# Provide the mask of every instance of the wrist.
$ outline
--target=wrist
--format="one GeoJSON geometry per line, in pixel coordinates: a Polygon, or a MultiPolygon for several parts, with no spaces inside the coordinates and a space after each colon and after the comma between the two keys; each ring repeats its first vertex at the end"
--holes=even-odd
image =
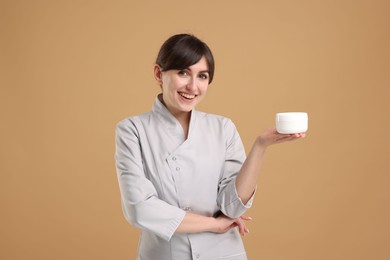
{"type": "Polygon", "coordinates": [[[207,222],[208,224],[208,230],[206,231],[216,233],[219,231],[219,227],[217,218],[213,217],[209,217],[207,222]]]}
{"type": "Polygon", "coordinates": [[[268,146],[264,141],[262,137],[263,136],[258,136],[255,141],[255,145],[258,150],[264,153],[266,150],[268,146]]]}
{"type": "Polygon", "coordinates": [[[183,220],[177,229],[176,232],[181,233],[189,233],[210,232],[214,232],[219,229],[218,228],[218,223],[215,217],[209,217],[192,213],[187,212],[183,220]]]}

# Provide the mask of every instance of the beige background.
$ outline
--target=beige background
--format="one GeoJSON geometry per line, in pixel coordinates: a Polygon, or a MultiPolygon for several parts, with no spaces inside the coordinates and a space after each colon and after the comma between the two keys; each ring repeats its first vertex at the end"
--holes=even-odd
{"type": "Polygon", "coordinates": [[[122,215],[114,162],[114,127],[120,119],[149,110],[159,90],[153,79],[152,66],[159,47],[166,38],[175,33],[184,32],[193,33],[207,42],[213,51],[217,62],[215,82],[210,86],[208,97],[197,109],[231,117],[237,126],[248,151],[256,135],[273,124],[275,113],[285,111],[307,111],[310,117],[309,134],[305,140],[273,147],[268,152],[254,205],[248,214],[254,218],[245,242],[250,259],[285,260],[372,259],[381,260],[390,259],[389,158],[390,98],[390,2],[385,0],[279,1],[132,1],[0,0],[0,196],[0,259],[57,259],[135,259],[138,231],[126,223],[122,215]]]}

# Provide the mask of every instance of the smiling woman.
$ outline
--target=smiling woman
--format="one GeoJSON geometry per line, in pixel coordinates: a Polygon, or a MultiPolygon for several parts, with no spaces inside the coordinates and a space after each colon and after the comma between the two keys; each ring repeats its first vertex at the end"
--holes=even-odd
{"type": "Polygon", "coordinates": [[[154,74],[157,81],[160,85],[162,90],[162,96],[160,96],[161,100],[171,113],[176,117],[183,128],[186,137],[188,134],[188,125],[190,118],[190,112],[203,98],[206,94],[209,83],[209,75],[207,62],[204,56],[196,63],[186,69],[178,70],[172,69],[174,70],[163,71],[160,66],[156,64],[154,68],[154,74]]]}
{"type": "Polygon", "coordinates": [[[127,220],[142,231],[137,259],[157,260],[164,259],[184,260],[191,259],[216,259],[243,260],[247,259],[245,250],[240,234],[245,235],[248,231],[244,222],[251,219],[243,214],[252,204],[264,153],[269,145],[304,137],[305,133],[281,135],[277,133],[273,127],[257,137],[247,158],[241,139],[232,121],[225,117],[196,111],[195,106],[203,99],[214,76],[214,59],[208,46],[193,35],[179,34],[168,39],[162,46],[154,66],[154,76],[162,91],[156,99],[152,111],[122,120],[116,127],[116,164],[124,214],[127,220]]]}
{"type": "Polygon", "coordinates": [[[190,112],[203,98],[206,94],[208,86],[213,81],[214,71],[214,59],[211,51],[207,45],[192,35],[182,34],[171,36],[163,45],[159,52],[154,69],[154,74],[155,78],[161,87],[162,91],[161,101],[178,120],[183,128],[186,137],[188,134],[188,125],[190,117],[190,112]]]}

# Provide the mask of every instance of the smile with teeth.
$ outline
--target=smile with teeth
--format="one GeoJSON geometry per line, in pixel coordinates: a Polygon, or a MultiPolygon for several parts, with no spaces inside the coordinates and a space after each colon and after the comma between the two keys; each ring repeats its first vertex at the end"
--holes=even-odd
{"type": "Polygon", "coordinates": [[[188,93],[179,92],[179,96],[180,95],[183,97],[187,99],[194,99],[195,97],[195,95],[187,94],[188,93]]]}

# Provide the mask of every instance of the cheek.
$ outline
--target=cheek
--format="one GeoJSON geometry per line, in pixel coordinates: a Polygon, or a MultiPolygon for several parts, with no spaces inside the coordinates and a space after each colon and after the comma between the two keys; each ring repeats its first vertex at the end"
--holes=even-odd
{"type": "Polygon", "coordinates": [[[200,89],[200,91],[204,94],[207,92],[208,88],[208,84],[207,83],[202,85],[201,85],[199,89],[200,89]]]}
{"type": "Polygon", "coordinates": [[[168,93],[174,89],[174,82],[168,78],[164,80],[162,85],[162,89],[163,93],[168,93]]]}
{"type": "Polygon", "coordinates": [[[166,85],[167,89],[169,89],[171,91],[176,91],[182,87],[186,85],[186,84],[185,80],[177,78],[171,78],[170,80],[165,83],[167,83],[166,85]]]}

